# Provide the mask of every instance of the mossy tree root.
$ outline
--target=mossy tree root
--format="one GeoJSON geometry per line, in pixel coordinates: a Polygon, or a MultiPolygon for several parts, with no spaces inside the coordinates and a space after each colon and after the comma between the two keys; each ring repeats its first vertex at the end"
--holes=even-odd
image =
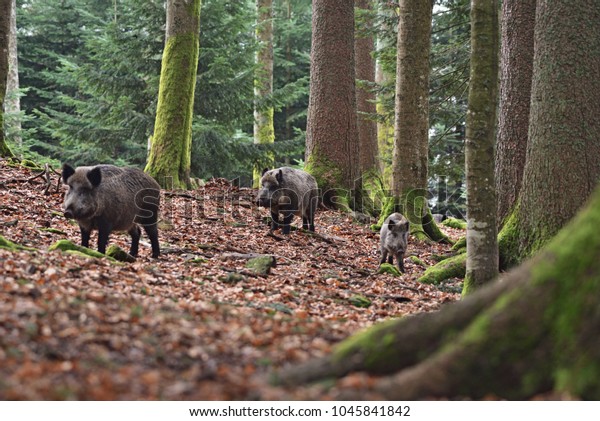
{"type": "MultiPolygon", "coordinates": [[[[561,231],[541,253],[503,277],[502,282],[493,282],[459,302],[443,307],[440,311],[378,325],[341,343],[328,358],[331,367],[309,381],[359,370],[382,374],[397,373],[380,379],[368,387],[384,399],[399,400],[466,396],[477,399],[490,394],[509,399],[525,399],[544,392],[567,393],[578,398],[600,400],[600,343],[597,338],[600,327],[600,260],[600,239],[594,230],[600,223],[600,189],[596,190],[592,203],[561,231]]],[[[290,378],[299,383],[306,380],[309,368],[296,367],[280,374],[280,383],[290,384],[290,378]]],[[[362,399],[367,391],[352,391],[348,398],[362,399]]]]}
{"type": "Polygon", "coordinates": [[[420,283],[435,284],[439,284],[444,281],[451,278],[464,278],[466,271],[466,252],[448,258],[439,262],[433,266],[429,267],[418,280],[420,283]]]}
{"type": "Polygon", "coordinates": [[[331,355],[297,366],[287,368],[274,375],[273,383],[292,386],[329,378],[341,377],[353,371],[365,371],[375,374],[383,374],[393,372],[416,363],[437,349],[444,340],[450,341],[458,332],[468,324],[471,319],[495,300],[498,293],[506,288],[505,284],[497,284],[495,288],[482,295],[476,300],[470,297],[459,303],[454,303],[445,307],[442,312],[419,314],[378,324],[351,337],[336,346],[331,355]]]}

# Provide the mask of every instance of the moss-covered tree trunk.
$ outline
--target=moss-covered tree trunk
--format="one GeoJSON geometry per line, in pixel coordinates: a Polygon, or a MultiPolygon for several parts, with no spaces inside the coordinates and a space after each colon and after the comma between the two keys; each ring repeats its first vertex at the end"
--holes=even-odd
{"type": "Polygon", "coordinates": [[[13,155],[6,142],[4,127],[4,106],[7,82],[9,58],[9,44],[10,22],[10,16],[11,0],[0,0],[0,157],[12,157],[13,155]]]}
{"type": "MultiPolygon", "coordinates": [[[[254,122],[254,144],[269,144],[274,143],[275,138],[274,129],[274,110],[272,106],[266,106],[261,102],[272,95],[273,89],[273,9],[272,0],[256,0],[257,14],[257,19],[256,36],[258,44],[258,50],[256,56],[257,65],[255,73],[254,86],[255,99],[254,122]]],[[[263,168],[271,168],[273,164],[272,157],[269,162],[258,163],[255,167],[253,173],[253,186],[258,188],[263,168]]]]}
{"type": "Polygon", "coordinates": [[[420,239],[431,238],[437,241],[445,238],[436,225],[427,206],[428,143],[429,119],[429,57],[431,41],[432,3],[425,1],[400,0],[398,25],[394,138],[392,169],[392,194],[382,212],[380,222],[391,212],[398,211],[405,215],[411,224],[411,234],[420,239]]]}
{"type": "Polygon", "coordinates": [[[325,203],[345,207],[355,191],[355,183],[359,177],[359,150],[357,124],[354,55],[354,2],[345,0],[313,0],[309,104],[308,109],[306,141],[306,168],[316,179],[323,192],[325,203]]]}
{"type": "MultiPolygon", "coordinates": [[[[376,113],[375,95],[367,83],[375,83],[375,62],[372,55],[375,49],[373,35],[368,31],[372,30],[370,22],[367,21],[362,27],[364,31],[356,34],[354,45],[356,62],[356,78],[360,83],[356,89],[358,118],[357,119],[359,144],[360,158],[359,162],[360,166],[360,175],[364,178],[379,173],[378,168],[378,157],[377,126],[372,116],[376,113]]],[[[365,11],[370,11],[372,7],[370,0],[355,0],[355,8],[365,11]]]]}
{"type": "MultiPolygon", "coordinates": [[[[389,189],[391,185],[392,161],[394,138],[394,125],[393,118],[387,118],[388,115],[393,114],[392,110],[385,105],[392,101],[392,94],[386,94],[380,89],[377,94],[376,109],[378,115],[377,126],[378,153],[379,155],[379,167],[385,189],[389,189]]],[[[387,85],[394,75],[385,70],[381,59],[377,59],[376,64],[375,81],[379,87],[387,85]]],[[[388,15],[391,13],[388,7],[380,4],[378,13],[387,17],[380,23],[382,26],[382,30],[386,32],[390,31],[388,15]]],[[[377,50],[381,52],[387,45],[382,38],[378,38],[377,43],[377,50]]]]}
{"type": "Polygon", "coordinates": [[[597,97],[600,90],[600,32],[597,27],[600,20],[600,2],[556,0],[551,2],[538,1],[534,37],[534,57],[529,132],[525,167],[522,187],[516,208],[503,227],[500,237],[501,252],[508,264],[515,263],[535,252],[557,233],[577,212],[590,194],[600,177],[600,102],[597,97]]]}
{"type": "Polygon", "coordinates": [[[145,171],[157,180],[163,188],[190,188],[191,133],[193,113],[193,107],[199,51],[199,28],[201,0],[167,0],[166,36],[162,62],[157,111],[150,153],[145,171]]]}
{"type": "Polygon", "coordinates": [[[494,156],[498,67],[498,5],[496,1],[480,0],[471,0],[471,44],[470,77],[466,126],[466,146],[465,151],[467,194],[467,250],[466,273],[462,294],[468,294],[496,277],[498,273],[498,256],[496,214],[496,201],[494,175],[494,156]]]}
{"type": "Polygon", "coordinates": [[[489,284],[459,302],[444,306],[439,312],[426,313],[377,325],[342,342],[330,356],[279,372],[279,383],[295,385],[315,380],[342,376],[352,371],[366,371],[387,376],[373,382],[368,388],[376,395],[369,395],[366,390],[349,390],[346,399],[384,398],[394,400],[411,400],[435,397],[460,397],[481,398],[490,394],[509,399],[526,399],[538,394],[553,391],[585,399],[600,400],[600,259],[600,239],[596,229],[600,223],[600,187],[586,208],[548,244],[542,253],[503,277],[502,281],[489,284]]]}
{"type": "Polygon", "coordinates": [[[502,7],[500,78],[500,97],[496,154],[496,165],[495,176],[497,199],[497,225],[500,229],[514,206],[520,191],[525,163],[528,134],[533,64],[535,13],[535,0],[503,0],[502,7]]]}

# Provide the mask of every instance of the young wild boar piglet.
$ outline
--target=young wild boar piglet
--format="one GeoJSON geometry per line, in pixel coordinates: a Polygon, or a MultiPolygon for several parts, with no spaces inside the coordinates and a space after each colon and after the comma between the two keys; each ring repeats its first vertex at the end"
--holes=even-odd
{"type": "Polygon", "coordinates": [[[157,224],[160,195],[160,186],[152,177],[135,168],[122,168],[111,165],[99,165],[73,168],[65,163],[62,170],[62,178],[68,189],[65,195],[63,207],[65,218],[77,220],[80,228],[82,246],[88,247],[91,231],[98,229],[98,252],[105,253],[107,242],[111,231],[126,231],[131,235],[132,241],[129,254],[137,257],[139,241],[141,235],[140,224],[144,229],[151,241],[152,257],[156,258],[160,255],[157,224]]]}
{"type": "Polygon", "coordinates": [[[401,213],[393,213],[386,218],[380,230],[380,241],[381,259],[380,264],[387,262],[393,265],[393,257],[396,256],[398,268],[401,272],[405,272],[404,265],[404,254],[406,250],[409,231],[409,222],[401,213]]]}
{"type": "Polygon", "coordinates": [[[314,216],[318,201],[318,186],[314,177],[304,171],[286,167],[283,167],[271,170],[264,170],[260,181],[261,187],[258,193],[257,205],[271,209],[272,223],[271,231],[281,226],[283,234],[289,234],[291,229],[290,225],[295,215],[302,217],[302,225],[304,229],[314,231],[314,216]],[[280,212],[283,216],[283,223],[278,222],[280,212]]]}

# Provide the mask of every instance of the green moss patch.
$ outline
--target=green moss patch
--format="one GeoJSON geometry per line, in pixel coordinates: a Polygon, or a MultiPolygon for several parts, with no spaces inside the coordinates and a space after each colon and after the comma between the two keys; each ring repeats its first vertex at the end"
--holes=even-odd
{"type": "Polygon", "coordinates": [[[431,284],[438,284],[446,279],[455,278],[464,278],[466,271],[466,260],[467,256],[466,253],[462,253],[442,261],[426,270],[424,274],[418,279],[419,282],[431,284]]]}
{"type": "Polygon", "coordinates": [[[386,263],[382,263],[378,269],[377,274],[389,274],[395,276],[401,276],[401,274],[398,268],[392,264],[386,263]]]}
{"type": "Polygon", "coordinates": [[[267,275],[270,273],[270,269],[276,265],[276,261],[274,256],[268,255],[264,255],[266,256],[262,256],[250,259],[246,264],[245,267],[249,269],[255,273],[261,275],[267,275]]]}

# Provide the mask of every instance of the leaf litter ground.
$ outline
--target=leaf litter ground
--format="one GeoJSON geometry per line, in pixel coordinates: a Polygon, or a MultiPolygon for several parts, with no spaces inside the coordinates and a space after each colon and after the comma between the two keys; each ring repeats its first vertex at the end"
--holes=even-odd
{"type": "MultiPolygon", "coordinates": [[[[104,259],[85,258],[47,249],[60,238],[80,242],[78,226],[61,216],[63,190],[55,191],[58,175],[53,175],[51,191],[45,196],[43,179],[29,181],[37,172],[0,163],[0,234],[14,243],[37,249],[33,251],[11,251],[0,248],[0,399],[52,400],[63,399],[100,400],[178,399],[203,400],[318,398],[309,394],[280,393],[262,381],[271,370],[327,354],[335,344],[359,330],[380,321],[438,309],[444,303],[459,299],[460,285],[458,279],[439,287],[421,284],[416,281],[425,269],[406,258],[406,273],[401,277],[377,273],[379,236],[344,213],[328,210],[317,211],[316,236],[296,230],[287,239],[279,232],[269,236],[265,220],[268,212],[253,205],[254,190],[234,187],[225,180],[212,180],[199,190],[184,192],[163,192],[161,199],[160,259],[151,259],[148,240],[143,236],[138,259],[135,263],[116,264],[104,259]],[[276,266],[264,277],[245,267],[249,253],[275,255],[276,266]]],[[[431,257],[449,252],[449,245],[410,241],[407,256],[418,256],[427,266],[435,263],[431,257]]],[[[128,250],[130,238],[124,233],[111,233],[110,243],[128,250]]],[[[442,227],[455,240],[462,232],[442,227]]]]}

